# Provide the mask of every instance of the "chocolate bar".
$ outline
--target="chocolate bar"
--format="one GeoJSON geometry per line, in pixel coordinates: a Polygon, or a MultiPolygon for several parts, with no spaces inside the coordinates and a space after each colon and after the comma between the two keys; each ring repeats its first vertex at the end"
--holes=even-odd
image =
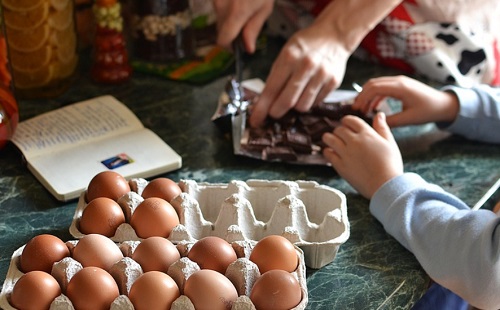
{"type": "Polygon", "coordinates": [[[279,119],[273,119],[269,117],[262,128],[252,128],[247,125],[244,136],[247,138],[241,140],[241,147],[249,152],[258,152],[256,156],[260,157],[265,160],[269,160],[291,162],[296,162],[299,157],[301,161],[307,161],[308,157],[315,156],[311,161],[317,162],[318,157],[325,146],[321,139],[324,133],[333,131],[339,125],[342,118],[347,115],[355,115],[360,117],[371,124],[371,119],[365,116],[359,111],[352,109],[351,104],[339,103],[323,103],[316,106],[309,112],[303,113],[292,110],[279,119]]]}

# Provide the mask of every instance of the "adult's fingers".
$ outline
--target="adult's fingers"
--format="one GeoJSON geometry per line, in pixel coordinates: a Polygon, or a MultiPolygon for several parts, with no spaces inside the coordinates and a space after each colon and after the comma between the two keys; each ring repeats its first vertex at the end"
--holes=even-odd
{"type": "Polygon", "coordinates": [[[334,78],[330,78],[332,79],[327,79],[323,85],[314,102],[313,105],[319,105],[327,96],[330,92],[336,89],[340,86],[340,82],[334,78]]]}
{"type": "Polygon", "coordinates": [[[232,43],[241,31],[245,25],[254,13],[246,6],[244,1],[214,0],[214,7],[217,17],[217,26],[218,30],[217,39],[217,44],[228,49],[231,49],[232,43]]]}
{"type": "MultiPolygon", "coordinates": [[[[336,88],[336,81],[325,66],[320,65],[315,72],[311,75],[304,71],[304,78],[309,80],[305,88],[299,98],[295,107],[296,110],[302,112],[307,112],[313,105],[318,104],[327,96],[329,92],[336,88]]],[[[312,72],[312,69],[307,71],[312,72]]]]}
{"type": "Polygon", "coordinates": [[[313,96],[314,98],[319,90],[321,80],[311,83],[311,74],[303,71],[295,71],[287,81],[282,90],[277,96],[275,101],[270,104],[269,115],[274,118],[279,118],[291,109],[294,108],[300,111],[305,111],[309,109],[313,102],[313,96]],[[299,100],[304,93],[303,103],[301,101],[301,107],[296,107],[299,100]]]}
{"type": "Polygon", "coordinates": [[[242,33],[246,51],[252,54],[255,50],[255,42],[265,22],[272,12],[274,5],[274,1],[270,0],[262,0],[258,1],[242,0],[235,1],[231,0],[214,0],[214,8],[216,12],[218,32],[217,39],[217,44],[231,50],[232,43],[239,34],[242,33]]]}
{"type": "MultiPolygon", "coordinates": [[[[254,15],[250,17],[246,24],[244,26],[242,32],[243,39],[245,44],[245,50],[249,53],[254,53],[256,48],[256,42],[262,28],[264,24],[272,12],[273,6],[268,4],[266,4],[262,9],[257,11],[254,15]]],[[[271,3],[273,1],[268,1],[271,3]]]]}
{"type": "MultiPolygon", "coordinates": [[[[234,20],[230,18],[222,21],[218,26],[217,45],[221,46],[227,49],[231,49],[232,43],[236,38],[242,29],[244,25],[243,19],[239,20],[234,20]]],[[[245,44],[246,47],[246,41],[245,44]]]]}
{"type": "Polygon", "coordinates": [[[258,127],[263,123],[269,113],[269,110],[274,103],[277,97],[285,86],[291,74],[291,70],[290,66],[284,64],[284,63],[279,56],[278,59],[274,62],[264,88],[254,105],[250,117],[250,125],[253,127],[258,127]]]}

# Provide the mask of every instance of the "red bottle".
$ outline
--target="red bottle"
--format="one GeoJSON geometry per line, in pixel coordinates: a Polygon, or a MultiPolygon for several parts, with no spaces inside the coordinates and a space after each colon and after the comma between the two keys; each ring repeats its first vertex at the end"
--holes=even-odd
{"type": "Polygon", "coordinates": [[[0,24],[0,47],[0,148],[1,150],[12,137],[17,126],[19,118],[19,114],[17,102],[13,94],[12,77],[9,65],[7,44],[3,30],[3,25],[0,24]]]}

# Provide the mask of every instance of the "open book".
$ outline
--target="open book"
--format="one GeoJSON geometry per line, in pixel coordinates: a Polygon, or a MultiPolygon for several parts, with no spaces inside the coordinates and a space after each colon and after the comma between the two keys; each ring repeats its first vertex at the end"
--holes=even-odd
{"type": "Polygon", "coordinates": [[[122,103],[112,96],[101,96],[57,109],[19,123],[12,141],[22,152],[26,159],[29,169],[37,178],[58,200],[65,201],[78,197],[86,188],[93,176],[104,170],[114,170],[128,179],[137,177],[146,178],[180,168],[183,160],[174,150],[152,131],[144,127],[138,118],[122,103]]]}

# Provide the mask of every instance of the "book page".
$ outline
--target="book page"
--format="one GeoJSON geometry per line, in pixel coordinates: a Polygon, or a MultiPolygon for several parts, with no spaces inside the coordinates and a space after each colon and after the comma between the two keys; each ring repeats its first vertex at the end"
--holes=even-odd
{"type": "Polygon", "coordinates": [[[56,198],[62,201],[78,197],[86,188],[90,180],[98,173],[105,170],[112,170],[122,175],[127,179],[136,177],[147,178],[180,168],[182,164],[182,159],[176,152],[151,130],[144,128],[144,129],[111,137],[106,139],[86,144],[82,147],[65,149],[51,156],[39,156],[31,160],[28,164],[30,169],[39,180],[56,198]],[[119,164],[119,158],[126,159],[126,164],[119,164]],[[115,159],[113,164],[106,162],[110,158],[115,159]]]}
{"type": "Polygon", "coordinates": [[[102,96],[66,106],[40,115],[19,123],[12,140],[23,153],[28,160],[41,154],[47,153],[52,154],[58,151],[92,141],[143,128],[142,123],[127,107],[112,96],[102,96]]]}

